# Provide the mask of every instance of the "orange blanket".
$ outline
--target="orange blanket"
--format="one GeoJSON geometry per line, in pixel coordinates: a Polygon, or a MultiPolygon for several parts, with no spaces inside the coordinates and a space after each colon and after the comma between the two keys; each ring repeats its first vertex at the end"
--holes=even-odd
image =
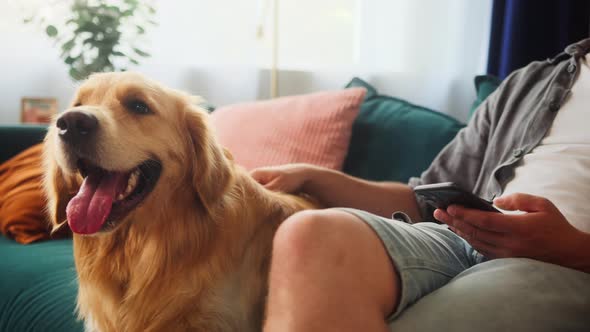
{"type": "Polygon", "coordinates": [[[62,231],[50,235],[51,227],[45,212],[46,201],[43,193],[42,184],[43,171],[42,166],[42,145],[38,144],[22,152],[11,159],[0,165],[0,231],[6,236],[12,238],[21,244],[26,244],[37,241],[68,236],[69,230],[62,231]]]}

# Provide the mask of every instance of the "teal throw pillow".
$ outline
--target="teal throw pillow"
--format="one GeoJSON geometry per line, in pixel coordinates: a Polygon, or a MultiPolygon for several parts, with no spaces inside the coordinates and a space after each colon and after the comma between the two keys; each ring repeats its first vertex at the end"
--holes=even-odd
{"type": "Polygon", "coordinates": [[[479,75],[474,78],[474,82],[476,91],[476,100],[474,101],[470,110],[469,116],[471,117],[482,102],[492,93],[496,90],[501,83],[501,79],[491,75],[479,75]]]}
{"type": "Polygon", "coordinates": [[[353,125],[351,140],[348,153],[344,166],[344,172],[354,176],[372,180],[381,180],[407,182],[410,177],[420,175],[431,163],[434,158],[446,144],[452,140],[464,124],[449,116],[411,103],[391,96],[380,95],[374,87],[359,78],[354,78],[346,87],[363,87],[367,89],[367,93],[359,114],[353,125]]]}

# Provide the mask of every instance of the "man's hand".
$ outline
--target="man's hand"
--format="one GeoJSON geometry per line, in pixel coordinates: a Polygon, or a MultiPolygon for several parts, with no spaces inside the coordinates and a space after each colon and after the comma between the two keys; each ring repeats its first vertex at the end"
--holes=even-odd
{"type": "Polygon", "coordinates": [[[305,184],[310,179],[312,171],[319,167],[307,164],[288,164],[286,165],[259,168],[254,170],[250,173],[252,177],[266,188],[270,190],[288,193],[293,193],[302,191],[305,184]]]}
{"type": "Polygon", "coordinates": [[[477,250],[488,258],[525,257],[574,268],[580,264],[580,259],[587,262],[589,257],[580,257],[580,251],[588,240],[588,234],[582,232],[573,227],[550,201],[541,197],[517,193],[494,200],[494,204],[502,210],[520,210],[528,213],[517,215],[504,214],[470,209],[455,205],[449,206],[446,211],[438,209],[434,212],[434,217],[438,220],[447,224],[451,229],[468,242],[477,250]]]}

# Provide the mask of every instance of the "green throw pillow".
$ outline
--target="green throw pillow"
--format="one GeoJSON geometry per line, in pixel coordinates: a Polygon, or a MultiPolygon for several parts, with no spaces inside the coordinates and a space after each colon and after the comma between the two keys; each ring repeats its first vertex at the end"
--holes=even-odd
{"type": "Polygon", "coordinates": [[[477,108],[488,96],[498,88],[502,81],[498,78],[494,76],[490,75],[482,75],[474,77],[474,82],[476,90],[476,99],[473,103],[469,113],[470,118],[474,113],[477,108]]]}
{"type": "Polygon", "coordinates": [[[345,87],[364,87],[368,90],[359,114],[353,125],[351,140],[348,153],[344,166],[344,172],[354,176],[372,180],[381,180],[407,182],[410,177],[420,175],[429,165],[442,148],[457,135],[455,134],[465,125],[449,116],[393,97],[380,95],[375,88],[359,78],[355,78],[345,87]]]}

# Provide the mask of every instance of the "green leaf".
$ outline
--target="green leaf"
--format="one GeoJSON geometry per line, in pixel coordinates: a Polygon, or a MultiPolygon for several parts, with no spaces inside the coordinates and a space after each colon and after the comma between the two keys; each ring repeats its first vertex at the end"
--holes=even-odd
{"type": "Polygon", "coordinates": [[[83,75],[77,70],[74,68],[70,68],[69,73],[70,77],[75,81],[79,81],[83,79],[83,75]]]}
{"type": "Polygon", "coordinates": [[[134,64],[137,65],[139,65],[139,62],[136,60],[132,58],[129,58],[129,61],[134,64]]]}
{"type": "Polygon", "coordinates": [[[96,40],[95,41],[94,36],[92,36],[87,38],[81,43],[85,44],[89,44],[91,45],[95,44],[96,40]]]}
{"type": "Polygon", "coordinates": [[[78,59],[70,56],[69,56],[63,61],[67,64],[70,65],[76,61],[78,59]]]}
{"type": "Polygon", "coordinates": [[[143,57],[149,57],[150,55],[150,54],[139,49],[135,48],[132,49],[136,52],[135,53],[143,57]]]}
{"type": "Polygon", "coordinates": [[[23,21],[23,23],[27,24],[32,22],[33,21],[33,17],[27,17],[29,18],[24,18],[23,21]]]}
{"type": "Polygon", "coordinates": [[[111,15],[119,15],[121,14],[121,10],[116,6],[108,5],[104,7],[111,12],[111,15]]]}
{"type": "Polygon", "coordinates": [[[136,27],[139,34],[145,34],[146,30],[142,27],[138,25],[136,27]]]}
{"type": "Polygon", "coordinates": [[[58,31],[56,27],[52,25],[48,25],[46,29],[46,32],[49,37],[53,37],[57,36],[58,32],[58,31]]]}
{"type": "Polygon", "coordinates": [[[116,56],[120,56],[124,57],[126,55],[123,53],[118,51],[114,51],[113,50],[112,55],[116,56]]]}
{"type": "Polygon", "coordinates": [[[62,45],[62,50],[63,52],[67,52],[71,50],[75,45],[75,41],[76,40],[72,39],[62,45]]]}

